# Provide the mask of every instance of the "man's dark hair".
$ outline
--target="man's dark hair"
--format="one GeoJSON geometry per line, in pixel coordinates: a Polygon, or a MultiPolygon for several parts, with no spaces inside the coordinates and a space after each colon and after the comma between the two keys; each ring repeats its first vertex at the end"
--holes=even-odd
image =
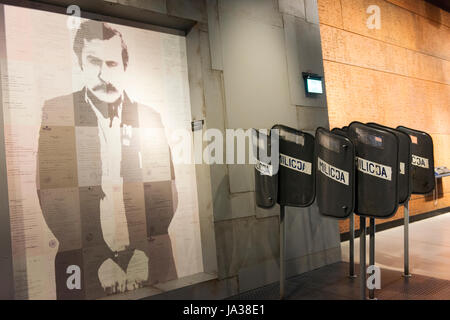
{"type": "Polygon", "coordinates": [[[73,49],[78,58],[79,63],[81,68],[83,68],[82,63],[82,52],[86,39],[86,41],[90,41],[94,39],[108,40],[116,36],[119,36],[121,40],[122,50],[122,58],[125,71],[128,65],[129,60],[128,49],[126,44],[121,33],[108,24],[103,22],[101,24],[101,32],[93,32],[94,30],[98,30],[98,21],[91,20],[87,20],[81,24],[76,34],[74,41],[73,49]]]}

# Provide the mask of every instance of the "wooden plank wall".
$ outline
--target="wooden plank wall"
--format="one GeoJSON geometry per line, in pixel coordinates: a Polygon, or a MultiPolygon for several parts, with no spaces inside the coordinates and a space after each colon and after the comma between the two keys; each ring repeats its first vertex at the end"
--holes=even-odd
{"type": "MultiPolygon", "coordinates": [[[[330,125],[332,127],[341,127],[353,121],[376,122],[393,127],[401,125],[425,131],[433,136],[436,166],[445,165],[450,167],[450,13],[433,6],[421,0],[318,0],[319,13],[330,125]],[[370,5],[378,5],[381,10],[381,29],[368,29],[366,22],[369,16],[366,11],[370,5]]],[[[410,204],[410,211],[412,215],[450,206],[450,178],[444,178],[443,183],[438,185],[439,198],[437,207],[434,203],[432,195],[422,196],[413,195],[410,204]]],[[[340,222],[341,233],[348,231],[348,221],[340,222]]],[[[392,220],[403,218],[403,208],[400,208],[392,220]]],[[[382,223],[390,220],[378,220],[382,223]]]]}

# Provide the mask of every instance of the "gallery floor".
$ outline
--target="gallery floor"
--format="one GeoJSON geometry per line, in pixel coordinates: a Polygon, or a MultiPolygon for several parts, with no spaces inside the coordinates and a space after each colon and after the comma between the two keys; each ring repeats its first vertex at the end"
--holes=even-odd
{"type": "MultiPolygon", "coordinates": [[[[410,270],[413,275],[410,279],[402,277],[403,265],[403,226],[376,233],[376,263],[381,269],[381,290],[376,290],[376,298],[381,300],[416,299],[450,299],[450,213],[448,213],[410,224],[410,270]]],[[[342,262],[331,265],[286,280],[286,299],[312,300],[333,299],[359,299],[359,278],[353,279],[348,278],[348,241],[342,243],[342,262]]],[[[278,299],[279,284],[275,283],[265,287],[256,289],[231,298],[234,299],[278,299]]],[[[355,240],[355,259],[357,264],[359,256],[359,241],[355,240]]],[[[359,274],[358,264],[355,271],[359,274]]]]}

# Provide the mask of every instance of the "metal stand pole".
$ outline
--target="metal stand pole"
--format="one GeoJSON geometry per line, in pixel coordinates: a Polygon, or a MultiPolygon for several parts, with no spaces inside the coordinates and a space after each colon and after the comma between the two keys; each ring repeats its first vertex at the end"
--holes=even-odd
{"type": "Polygon", "coordinates": [[[408,278],[412,276],[411,275],[409,271],[409,202],[404,203],[404,272],[403,276],[408,278]]]}
{"type": "MultiPolygon", "coordinates": [[[[370,236],[369,265],[374,267],[375,263],[375,220],[374,218],[370,218],[370,228],[369,233],[370,231],[370,236]]],[[[375,298],[375,289],[370,289],[369,292],[369,299],[374,300],[375,298]]]]}
{"type": "Polygon", "coordinates": [[[434,201],[434,205],[437,206],[438,202],[438,187],[437,189],[438,180],[436,176],[435,177],[435,189],[433,191],[434,201]]]}
{"type": "Polygon", "coordinates": [[[354,242],[355,234],[354,229],[355,231],[354,222],[354,213],[351,213],[350,218],[350,229],[349,234],[350,232],[349,249],[349,256],[350,260],[349,271],[349,277],[352,278],[356,278],[355,270],[354,255],[354,242]]]}
{"type": "Polygon", "coordinates": [[[285,289],[285,232],[286,234],[285,225],[285,206],[281,205],[280,208],[280,300],[284,299],[285,289]]]}
{"type": "Polygon", "coordinates": [[[366,218],[364,217],[360,217],[360,294],[361,300],[366,300],[366,218]]]}

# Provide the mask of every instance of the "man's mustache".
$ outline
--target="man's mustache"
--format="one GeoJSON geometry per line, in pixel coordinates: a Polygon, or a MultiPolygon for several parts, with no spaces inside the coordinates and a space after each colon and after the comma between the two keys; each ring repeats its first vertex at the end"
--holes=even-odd
{"type": "Polygon", "coordinates": [[[98,85],[93,88],[93,91],[104,91],[108,93],[113,93],[118,92],[118,91],[115,86],[110,83],[104,83],[99,85],[98,85]]]}

